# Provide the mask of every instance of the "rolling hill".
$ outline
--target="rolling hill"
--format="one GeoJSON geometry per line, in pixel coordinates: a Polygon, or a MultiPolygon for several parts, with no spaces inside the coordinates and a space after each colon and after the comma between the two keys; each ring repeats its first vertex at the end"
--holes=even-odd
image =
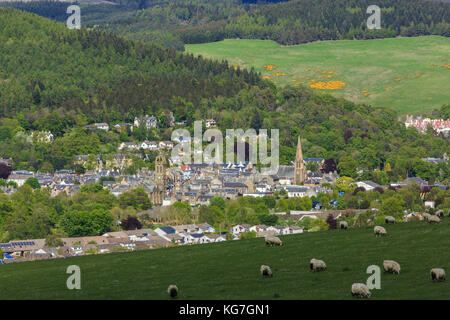
{"type": "Polygon", "coordinates": [[[381,274],[381,290],[372,290],[372,299],[450,299],[450,281],[432,283],[428,271],[433,267],[441,267],[450,272],[449,236],[450,218],[444,218],[440,225],[430,225],[423,222],[414,222],[385,226],[389,234],[382,238],[375,238],[372,228],[355,228],[344,231],[338,230],[308,233],[281,237],[283,247],[266,247],[262,238],[125,253],[119,253],[5,265],[0,265],[0,299],[167,299],[167,286],[174,283],[179,287],[181,299],[351,299],[350,288],[353,282],[365,282],[369,275],[365,271],[370,264],[382,267],[383,259],[393,259],[401,264],[401,275],[381,274]],[[68,265],[78,265],[81,269],[81,290],[67,290],[66,285],[68,265]],[[324,259],[329,270],[319,273],[312,273],[309,269],[310,258],[324,259]],[[275,274],[272,279],[262,279],[258,268],[263,264],[269,265],[275,274]]]}
{"type": "Polygon", "coordinates": [[[441,37],[415,37],[413,38],[403,38],[349,41],[327,41],[295,46],[282,46],[270,41],[246,40],[228,40],[205,44],[185,45],[188,52],[219,60],[225,59],[233,64],[248,68],[252,67],[280,86],[286,85],[316,87],[318,82],[340,81],[344,86],[321,90],[354,102],[389,107],[401,113],[422,113],[436,109],[450,101],[450,92],[448,85],[450,78],[450,39],[441,37]]]}
{"type": "MultiPolygon", "coordinates": [[[[320,40],[369,39],[402,36],[437,35],[450,37],[450,7],[448,3],[424,0],[380,0],[376,3],[382,10],[382,30],[368,30],[366,26],[367,15],[365,10],[372,4],[371,0],[294,0],[288,1],[270,0],[266,1],[238,0],[112,0],[117,5],[105,4],[81,4],[82,12],[82,25],[91,28],[96,28],[134,39],[148,41],[182,50],[186,43],[204,43],[236,38],[245,39],[270,39],[284,45],[292,45],[320,40]]],[[[40,1],[38,2],[15,2],[0,4],[4,6],[11,6],[63,22],[67,19],[65,4],[52,1],[40,1]]]]}

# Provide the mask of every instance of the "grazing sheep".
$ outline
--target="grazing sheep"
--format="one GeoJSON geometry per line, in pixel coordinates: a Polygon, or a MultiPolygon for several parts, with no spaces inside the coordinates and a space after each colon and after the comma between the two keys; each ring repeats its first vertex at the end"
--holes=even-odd
{"type": "Polygon", "coordinates": [[[395,218],[391,216],[386,216],[385,219],[385,223],[389,224],[390,223],[395,223],[395,218]]]}
{"type": "Polygon", "coordinates": [[[436,216],[438,216],[440,218],[444,217],[444,211],[441,209],[436,212],[436,216]]]}
{"type": "Polygon", "coordinates": [[[427,221],[431,224],[432,223],[440,223],[440,219],[439,217],[434,215],[431,215],[429,216],[427,221]]]}
{"type": "Polygon", "coordinates": [[[432,268],[430,272],[431,278],[434,282],[434,280],[441,281],[445,280],[446,278],[445,270],[441,268],[432,268]]]}
{"type": "Polygon", "coordinates": [[[273,236],[268,236],[270,237],[266,237],[265,240],[266,245],[273,246],[280,246],[282,245],[282,241],[277,237],[273,236]]]}
{"type": "Polygon", "coordinates": [[[371,297],[371,293],[366,285],[362,283],[354,283],[353,285],[352,283],[351,292],[352,296],[362,297],[365,298],[369,298],[371,297]]]}
{"type": "Polygon", "coordinates": [[[348,229],[348,223],[345,221],[340,221],[339,224],[339,228],[342,229],[348,229]]]}
{"type": "Polygon", "coordinates": [[[327,269],[326,265],[324,261],[315,259],[313,257],[310,262],[310,268],[313,272],[320,271],[326,271],[327,269]]]}
{"type": "Polygon", "coordinates": [[[374,232],[376,236],[383,236],[387,234],[386,229],[384,227],[380,226],[375,226],[374,228],[374,232]]]}
{"type": "Polygon", "coordinates": [[[266,265],[261,265],[260,270],[262,276],[265,277],[272,277],[272,272],[270,267],[266,265]]]}
{"type": "Polygon", "coordinates": [[[385,272],[387,272],[399,274],[400,272],[400,265],[396,262],[392,260],[384,260],[383,263],[383,267],[385,272]]]}
{"type": "Polygon", "coordinates": [[[170,285],[168,288],[168,293],[171,298],[176,298],[178,294],[178,289],[176,285],[170,285]]]}

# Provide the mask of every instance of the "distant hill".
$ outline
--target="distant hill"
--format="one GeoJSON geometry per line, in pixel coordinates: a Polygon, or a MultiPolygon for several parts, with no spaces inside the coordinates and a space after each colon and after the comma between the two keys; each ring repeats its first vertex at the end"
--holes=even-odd
{"type": "Polygon", "coordinates": [[[232,96],[242,89],[262,82],[260,77],[252,71],[230,69],[226,62],[214,62],[153,45],[134,42],[98,31],[88,30],[77,31],[68,29],[62,24],[48,20],[33,14],[25,13],[17,10],[0,8],[0,86],[0,116],[13,115],[31,106],[40,107],[51,107],[60,106],[73,112],[77,111],[99,120],[109,121],[131,119],[146,112],[154,112],[158,109],[167,107],[173,96],[180,96],[192,103],[197,103],[203,98],[218,96],[232,96]],[[108,116],[100,104],[106,104],[112,113],[108,116]]]}
{"type": "MultiPolygon", "coordinates": [[[[449,19],[450,15],[450,4],[445,2],[422,0],[381,0],[376,3],[382,10],[382,30],[367,30],[366,21],[369,16],[366,12],[367,6],[374,4],[369,0],[324,0],[260,1],[221,0],[114,0],[117,5],[82,5],[82,25],[89,27],[93,27],[105,30],[134,39],[149,41],[182,50],[185,44],[212,42],[229,38],[254,39],[269,39],[285,45],[299,44],[319,40],[358,39],[369,39],[402,36],[437,35],[450,37],[449,19]]],[[[12,6],[60,21],[66,19],[65,11],[61,3],[45,2],[11,3],[7,6],[12,6]]]]}

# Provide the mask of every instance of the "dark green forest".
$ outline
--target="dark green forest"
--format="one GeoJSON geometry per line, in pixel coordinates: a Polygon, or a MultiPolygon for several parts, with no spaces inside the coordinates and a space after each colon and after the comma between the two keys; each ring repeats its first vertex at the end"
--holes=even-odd
{"type": "MultiPolygon", "coordinates": [[[[450,36],[450,3],[421,0],[381,0],[376,3],[381,9],[381,30],[367,30],[366,21],[369,16],[366,12],[367,6],[374,4],[369,0],[310,0],[272,1],[208,0],[114,0],[115,5],[107,4],[82,4],[82,25],[91,28],[97,28],[133,39],[147,41],[182,50],[185,43],[198,43],[218,41],[228,38],[263,39],[270,39],[284,45],[291,45],[320,40],[359,39],[369,39],[402,36],[437,35],[450,36]]],[[[2,6],[11,6],[28,11],[62,22],[67,19],[66,4],[42,1],[25,3],[7,3],[2,6]]]]}

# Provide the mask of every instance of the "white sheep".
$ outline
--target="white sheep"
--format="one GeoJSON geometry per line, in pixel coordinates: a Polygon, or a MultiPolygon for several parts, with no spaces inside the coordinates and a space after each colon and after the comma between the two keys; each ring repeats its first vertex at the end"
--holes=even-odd
{"type": "Polygon", "coordinates": [[[178,289],[176,285],[170,285],[168,288],[168,293],[171,298],[176,298],[178,294],[178,289]]]}
{"type": "Polygon", "coordinates": [[[365,284],[361,283],[354,283],[353,285],[352,283],[351,292],[352,296],[362,297],[366,298],[370,298],[371,297],[371,293],[367,286],[365,284]]]}
{"type": "Polygon", "coordinates": [[[396,273],[396,274],[400,274],[400,266],[396,261],[390,260],[384,260],[383,263],[383,267],[385,272],[396,273]]]}
{"type": "Polygon", "coordinates": [[[391,216],[386,216],[385,219],[385,223],[395,223],[395,218],[391,216]]]}
{"type": "Polygon", "coordinates": [[[428,218],[428,220],[427,220],[430,224],[433,223],[440,223],[440,218],[437,216],[433,215],[429,215],[428,218]]]}
{"type": "Polygon", "coordinates": [[[313,272],[320,271],[326,271],[327,269],[325,262],[321,260],[316,259],[312,258],[310,262],[310,268],[313,272]]]}
{"type": "Polygon", "coordinates": [[[438,216],[440,218],[444,217],[444,212],[441,208],[440,210],[436,211],[436,216],[438,216]]]}
{"type": "Polygon", "coordinates": [[[386,229],[384,227],[380,226],[375,226],[374,228],[374,232],[376,236],[383,236],[387,234],[386,229]]]}
{"type": "Polygon", "coordinates": [[[265,237],[265,241],[266,245],[273,246],[280,246],[282,245],[282,241],[277,237],[273,236],[268,236],[270,237],[265,237]]]}
{"type": "Polygon", "coordinates": [[[348,223],[345,221],[340,221],[339,224],[339,229],[347,229],[348,227],[348,223]]]}
{"type": "Polygon", "coordinates": [[[446,277],[445,270],[441,268],[434,268],[430,270],[431,279],[433,280],[442,281],[446,279],[446,277]]]}
{"type": "Polygon", "coordinates": [[[265,277],[272,277],[272,272],[270,267],[266,265],[261,265],[260,270],[262,276],[265,277]]]}
{"type": "Polygon", "coordinates": [[[427,213],[422,213],[422,216],[424,221],[428,221],[428,220],[431,215],[427,213]]]}

